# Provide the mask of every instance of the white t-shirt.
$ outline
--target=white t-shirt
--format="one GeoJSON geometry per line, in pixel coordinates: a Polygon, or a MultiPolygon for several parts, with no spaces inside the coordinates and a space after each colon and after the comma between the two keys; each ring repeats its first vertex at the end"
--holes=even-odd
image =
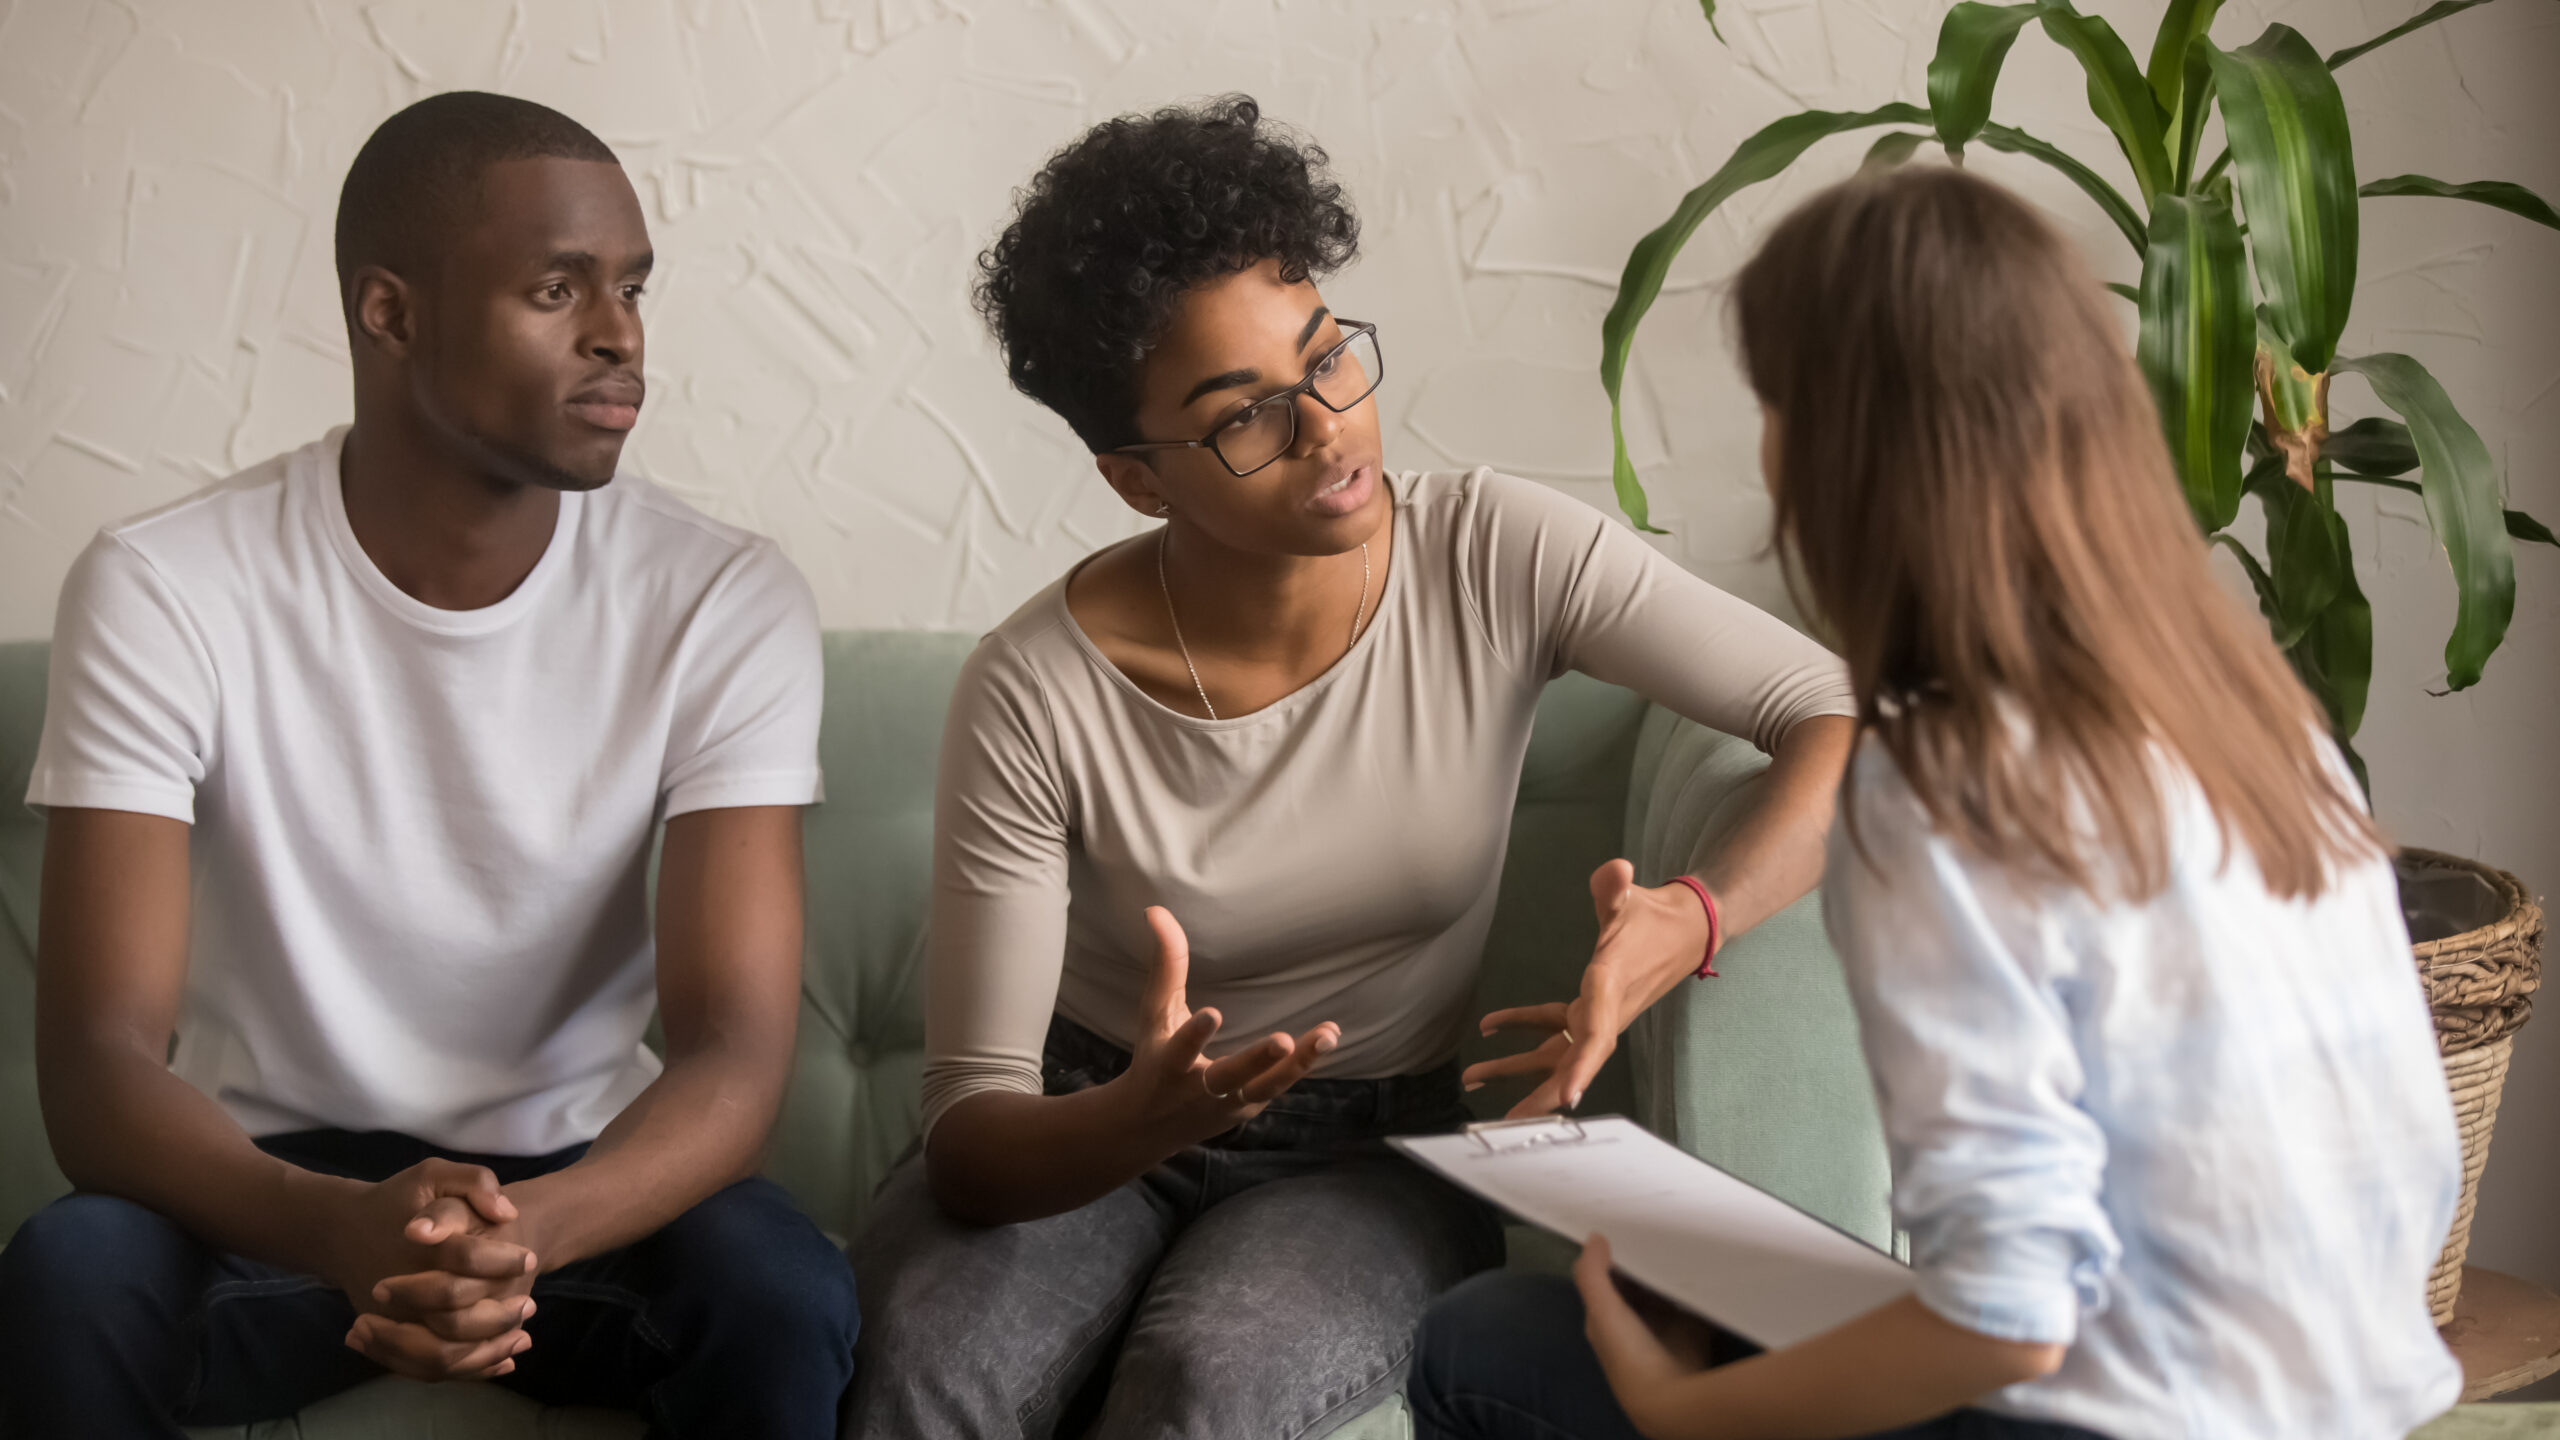
{"type": "Polygon", "coordinates": [[[399,591],[368,559],[348,525],[338,471],[343,429],[162,509],[102,530],[66,578],[51,656],[49,705],[28,803],[164,815],[193,824],[190,962],[172,1067],[258,1136],[315,1127],[398,1131],[470,1153],[541,1154],[594,1137],[659,1071],[642,1038],[656,1000],[645,870],[657,820],[701,809],[814,802],[822,669],[813,601],[804,580],[769,541],[713,521],[636,477],[563,499],[549,548],[512,595],[477,611],[439,611],[399,591]]]}

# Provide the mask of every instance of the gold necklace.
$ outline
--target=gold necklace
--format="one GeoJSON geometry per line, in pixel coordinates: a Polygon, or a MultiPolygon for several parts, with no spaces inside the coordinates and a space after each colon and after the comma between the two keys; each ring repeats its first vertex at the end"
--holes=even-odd
{"type": "MultiPolygon", "coordinates": [[[[1156,557],[1159,582],[1177,645],[1204,709],[1211,721],[1219,718],[1200,678],[1182,633],[1167,579],[1164,559],[1170,524],[1160,530],[1156,557]]],[[[1366,614],[1366,603],[1372,579],[1368,544],[1362,541],[1363,578],[1361,590],[1344,653],[1358,640],[1366,614]]]]}

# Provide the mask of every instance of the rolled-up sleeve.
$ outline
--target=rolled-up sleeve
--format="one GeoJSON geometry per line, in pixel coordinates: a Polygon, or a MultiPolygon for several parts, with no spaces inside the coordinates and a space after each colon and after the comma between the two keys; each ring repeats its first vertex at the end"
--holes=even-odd
{"type": "Polygon", "coordinates": [[[1777,618],[1691,574],[1605,514],[1540,484],[1480,470],[1466,481],[1467,521],[1458,559],[1461,588],[1498,655],[1544,679],[1572,669],[1627,688],[1702,725],[1745,738],[1771,754],[1794,726],[1817,715],[1855,715],[1854,691],[1839,659],[1777,618]]]}
{"type": "Polygon", "coordinates": [[[947,716],[937,784],[922,1110],[926,1136],[953,1105],[973,1094],[995,1091],[1037,1095],[1042,1091],[1041,1055],[1063,967],[1069,897],[1067,805],[1054,760],[1054,735],[1040,684],[1019,652],[1000,635],[983,639],[962,669],[947,716]]]}
{"type": "Polygon", "coordinates": [[[1846,803],[1857,807],[1857,826],[1836,829],[1823,891],[1826,921],[1847,973],[1891,1151],[1896,1221],[1908,1233],[1920,1300],[1941,1317],[1970,1330],[2009,1341],[2069,1344],[2083,1315],[2103,1309],[2122,1249],[2100,1199],[2108,1153],[2104,1133],[2080,1102],[2088,1081],[2075,1040],[2075,1009],[2087,1002],[2054,909],[2012,892],[2012,879],[1930,829],[1925,813],[1888,756],[1870,741],[1853,765],[1846,803]]]}

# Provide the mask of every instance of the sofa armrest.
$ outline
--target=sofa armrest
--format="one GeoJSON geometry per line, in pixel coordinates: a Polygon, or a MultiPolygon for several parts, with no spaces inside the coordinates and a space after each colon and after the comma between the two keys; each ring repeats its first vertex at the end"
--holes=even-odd
{"type": "MultiPolygon", "coordinates": [[[[1729,943],[1718,958],[1719,977],[1681,985],[1638,1020],[1629,1033],[1638,1120],[1690,1152],[1872,1244],[1891,1249],[1890,1174],[1878,1113],[1843,973],[1824,932],[1817,891],[1729,943]]],[[[1744,815],[1770,759],[1746,741],[1710,730],[1654,707],[1644,720],[1629,788],[1625,848],[1642,884],[1659,885],[1684,868],[1703,842],[1732,830],[1744,815]]]]}

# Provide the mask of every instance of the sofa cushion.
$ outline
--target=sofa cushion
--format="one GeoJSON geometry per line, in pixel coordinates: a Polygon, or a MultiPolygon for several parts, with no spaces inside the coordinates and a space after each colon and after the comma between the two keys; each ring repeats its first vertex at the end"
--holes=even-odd
{"type": "MultiPolygon", "coordinates": [[[[1818,894],[1809,896],[1730,942],[1718,959],[1719,977],[1678,987],[1631,1028],[1638,1119],[1701,1157],[1874,1245],[1891,1248],[1890,1171],[1876,1103],[1843,973],[1823,929],[1818,894]]],[[[1645,720],[1630,784],[1625,843],[1642,883],[1657,884],[1686,869],[1699,847],[1729,834],[1747,812],[1770,759],[1751,745],[1656,709],[1645,720]]]]}
{"type": "Polygon", "coordinates": [[[38,1106],[34,1054],[34,951],[37,895],[44,838],[44,822],[23,804],[42,724],[48,647],[43,641],[0,644],[0,1158],[0,1238],[12,1233],[20,1221],[69,1188],[52,1159],[38,1106]]]}
{"type": "Polygon", "coordinates": [[[772,1139],[767,1173],[790,1190],[823,1229],[840,1240],[852,1234],[880,1180],[918,1130],[925,934],[929,902],[934,785],[946,702],[975,637],[956,633],[837,631],[824,636],[827,682],[820,746],[826,798],[805,812],[803,824],[807,885],[802,1008],[791,1086],[772,1139]]]}

